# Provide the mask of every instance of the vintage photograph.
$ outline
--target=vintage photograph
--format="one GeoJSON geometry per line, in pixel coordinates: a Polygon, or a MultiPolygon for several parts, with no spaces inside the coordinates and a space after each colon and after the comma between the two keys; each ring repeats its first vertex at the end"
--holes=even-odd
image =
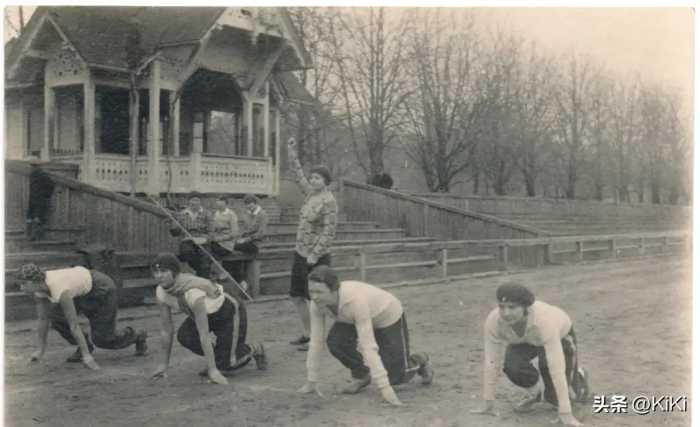
{"type": "Polygon", "coordinates": [[[184,6],[4,6],[4,426],[83,426],[360,427],[691,426],[692,248],[695,10],[690,7],[500,7],[316,6],[214,7],[203,3],[184,6]]]}

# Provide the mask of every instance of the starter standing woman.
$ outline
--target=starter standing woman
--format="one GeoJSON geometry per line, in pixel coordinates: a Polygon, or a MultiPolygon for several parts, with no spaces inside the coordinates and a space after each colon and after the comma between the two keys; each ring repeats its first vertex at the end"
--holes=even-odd
{"type": "Polygon", "coordinates": [[[337,202],[328,187],[331,181],[330,171],[325,166],[317,166],[311,169],[309,179],[305,176],[298,157],[296,140],[292,137],[288,141],[288,154],[291,167],[295,172],[297,181],[305,196],[300,212],[295,251],[291,275],[290,298],[299,312],[302,328],[302,335],[290,343],[294,345],[299,345],[301,350],[308,350],[310,331],[309,308],[308,273],[317,265],[331,265],[330,247],[335,236],[337,221],[337,202]]]}

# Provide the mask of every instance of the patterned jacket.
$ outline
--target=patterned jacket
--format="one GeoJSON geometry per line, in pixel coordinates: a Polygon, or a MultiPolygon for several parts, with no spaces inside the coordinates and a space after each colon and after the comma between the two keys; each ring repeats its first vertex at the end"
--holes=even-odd
{"type": "Polygon", "coordinates": [[[337,204],[332,192],[326,189],[320,192],[313,192],[308,181],[305,176],[302,167],[294,150],[289,150],[290,164],[296,175],[298,183],[306,197],[300,211],[299,223],[296,238],[296,252],[307,259],[311,257],[315,261],[323,255],[330,253],[330,247],[335,237],[337,222],[337,204]]]}

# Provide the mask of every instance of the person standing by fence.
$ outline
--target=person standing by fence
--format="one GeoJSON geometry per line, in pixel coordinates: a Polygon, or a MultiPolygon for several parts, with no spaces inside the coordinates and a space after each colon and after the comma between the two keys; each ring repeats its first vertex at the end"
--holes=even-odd
{"type": "Polygon", "coordinates": [[[51,211],[51,200],[54,190],[55,185],[51,177],[37,164],[32,163],[29,178],[29,203],[26,215],[26,233],[28,238],[33,241],[40,240],[44,238],[51,211]]]}
{"type": "Polygon", "coordinates": [[[297,230],[295,251],[291,274],[290,297],[299,314],[302,327],[302,335],[289,343],[298,346],[301,351],[308,350],[310,331],[308,277],[309,272],[317,265],[331,265],[330,247],[335,237],[337,222],[337,202],[328,187],[331,181],[330,171],[325,166],[317,166],[311,169],[309,179],[307,180],[298,157],[296,140],[291,137],[288,141],[288,155],[291,167],[294,171],[299,185],[305,197],[299,216],[299,222],[297,230]]]}

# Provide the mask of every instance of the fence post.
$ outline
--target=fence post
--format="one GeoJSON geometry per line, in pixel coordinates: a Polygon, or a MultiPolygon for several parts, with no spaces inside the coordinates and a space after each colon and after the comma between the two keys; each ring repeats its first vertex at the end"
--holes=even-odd
{"type": "Polygon", "coordinates": [[[611,257],[613,258],[617,258],[617,252],[616,243],[614,238],[611,238],[609,242],[609,250],[611,253],[611,257]]]}
{"type": "Polygon", "coordinates": [[[442,274],[442,278],[444,279],[448,277],[448,250],[444,247],[441,251],[441,258],[442,274]]]}
{"type": "Polygon", "coordinates": [[[506,268],[508,267],[509,258],[508,255],[508,247],[507,243],[502,243],[504,244],[499,245],[499,258],[506,268]]]}
{"type": "Polygon", "coordinates": [[[359,261],[360,277],[362,282],[366,281],[366,275],[367,277],[366,268],[366,254],[364,250],[364,248],[360,248],[359,253],[359,261]]]}
{"type": "Polygon", "coordinates": [[[423,206],[423,237],[429,236],[428,229],[429,205],[428,207],[428,205],[424,203],[423,206]]]}
{"type": "Polygon", "coordinates": [[[639,251],[639,255],[644,255],[645,253],[645,238],[643,237],[640,238],[639,251]]]}
{"type": "Polygon", "coordinates": [[[578,261],[582,261],[584,252],[583,251],[584,242],[581,240],[576,242],[576,249],[577,259],[578,261]]]}
{"type": "Polygon", "coordinates": [[[552,264],[553,262],[553,255],[552,242],[549,242],[544,245],[545,263],[546,264],[552,264]]]}
{"type": "Polygon", "coordinates": [[[664,236],[663,239],[662,253],[664,253],[668,252],[669,248],[669,238],[668,236],[664,236]]]}

